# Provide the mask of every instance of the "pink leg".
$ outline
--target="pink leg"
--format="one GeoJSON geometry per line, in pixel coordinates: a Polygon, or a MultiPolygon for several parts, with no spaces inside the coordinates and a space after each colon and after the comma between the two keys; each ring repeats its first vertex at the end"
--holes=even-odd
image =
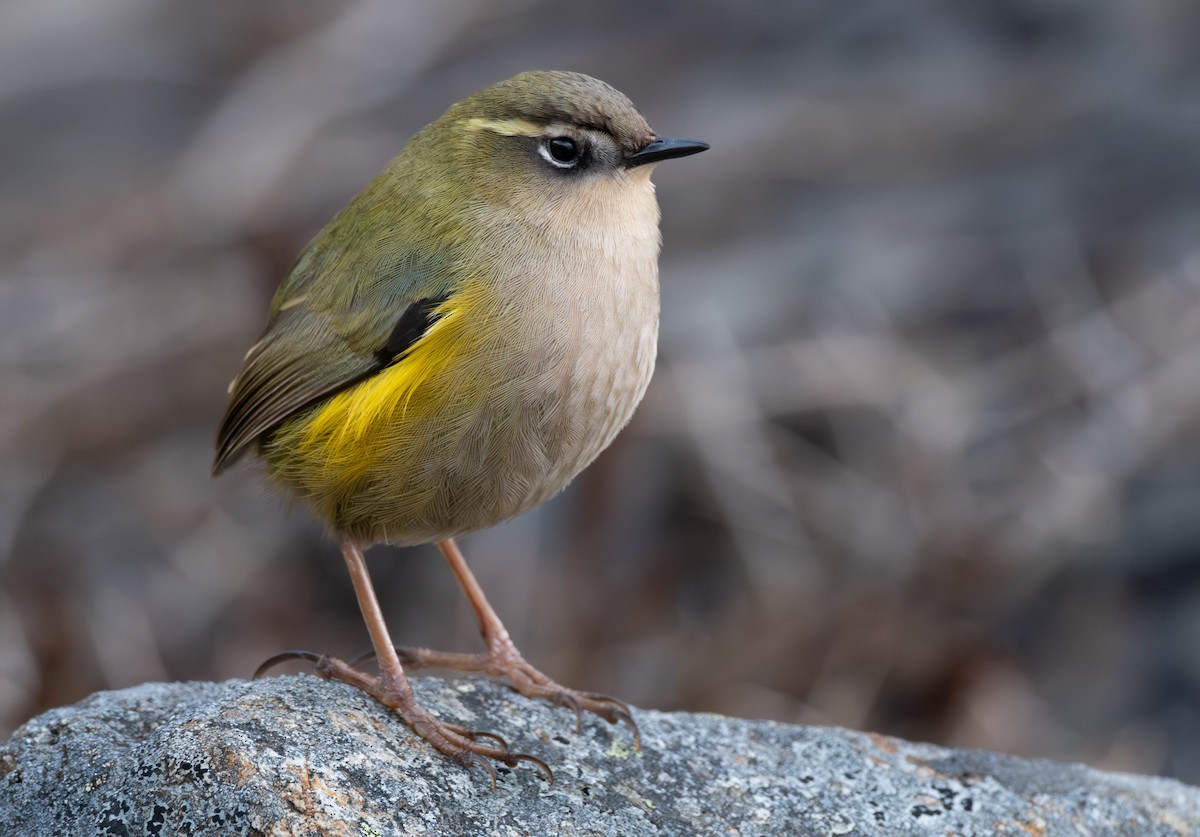
{"type": "Polygon", "coordinates": [[[264,664],[292,657],[315,659],[317,672],[325,677],[342,681],[360,689],[396,711],[413,730],[438,750],[466,767],[481,766],[489,775],[494,789],[495,773],[489,760],[495,760],[514,767],[518,761],[529,761],[541,768],[552,781],[552,775],[545,763],[535,757],[509,751],[503,739],[489,733],[472,732],[461,726],[440,721],[418,702],[391,640],[372,584],[361,548],[348,538],[341,541],[343,555],[352,579],[362,615],[370,636],[381,674],[376,677],[338,659],[301,652],[290,652],[264,664]]]}
{"type": "Polygon", "coordinates": [[[422,648],[394,648],[392,656],[400,655],[411,668],[432,667],[480,673],[505,678],[513,689],[525,696],[544,698],[556,704],[573,708],[577,717],[577,730],[584,711],[593,713],[612,723],[621,722],[627,725],[633,734],[636,746],[640,750],[640,737],[629,707],[621,701],[601,694],[574,690],[561,686],[527,662],[516,647],[506,629],[490,604],[453,539],[445,539],[437,545],[465,593],[475,613],[487,650],[485,654],[467,654],[440,652],[422,648]]]}

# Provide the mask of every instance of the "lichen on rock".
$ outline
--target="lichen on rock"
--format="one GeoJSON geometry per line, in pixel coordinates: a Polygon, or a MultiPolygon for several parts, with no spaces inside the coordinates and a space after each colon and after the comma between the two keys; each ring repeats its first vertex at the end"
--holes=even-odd
{"type": "Polygon", "coordinates": [[[545,759],[556,772],[553,785],[529,765],[499,769],[494,793],[483,771],[468,771],[435,752],[384,707],[346,685],[301,675],[249,682],[150,684],[96,695],[29,720],[0,750],[0,834],[207,835],[341,834],[346,835],[918,835],[1187,835],[1200,833],[1200,790],[1170,780],[1106,773],[1074,765],[943,748],[832,728],[802,727],[705,715],[637,711],[644,749],[634,752],[626,731],[588,717],[577,734],[572,713],[515,695],[489,681],[418,678],[419,697],[442,717],[502,734],[516,748],[545,759]]]}

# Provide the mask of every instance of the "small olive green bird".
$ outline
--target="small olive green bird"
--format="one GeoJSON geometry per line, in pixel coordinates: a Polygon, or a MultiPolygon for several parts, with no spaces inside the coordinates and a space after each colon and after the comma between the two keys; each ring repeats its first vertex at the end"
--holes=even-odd
{"type": "Polygon", "coordinates": [[[628,724],[637,735],[628,706],[618,700],[562,687],[525,662],[470,572],[453,539],[523,513],[560,491],[612,441],[644,395],[654,367],[659,314],[659,212],[650,175],[654,163],[703,151],[706,143],[657,137],[629,99],[606,83],[575,72],[527,72],[466,98],[413,137],[401,153],[309,243],[274,298],[264,333],[245,358],[218,433],[214,474],[254,447],[274,481],[311,507],[339,538],[381,673],[311,652],[289,652],[269,662],[296,656],[316,662],[319,674],[357,686],[394,710],[428,743],[465,766],[480,765],[494,776],[490,762],[543,761],[510,751],[502,739],[437,719],[416,700],[402,665],[443,667],[505,677],[516,691],[628,724]],[[379,541],[406,546],[435,541],[470,601],[488,650],[476,655],[394,648],[369,577],[362,550],[379,541]]]}

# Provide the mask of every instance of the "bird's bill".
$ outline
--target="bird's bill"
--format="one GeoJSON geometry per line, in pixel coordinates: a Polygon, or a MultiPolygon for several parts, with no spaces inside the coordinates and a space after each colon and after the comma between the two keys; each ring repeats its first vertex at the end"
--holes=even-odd
{"type": "Polygon", "coordinates": [[[625,155],[625,167],[630,168],[667,159],[682,157],[698,153],[707,150],[710,146],[706,143],[694,140],[677,138],[659,138],[635,152],[625,155]]]}

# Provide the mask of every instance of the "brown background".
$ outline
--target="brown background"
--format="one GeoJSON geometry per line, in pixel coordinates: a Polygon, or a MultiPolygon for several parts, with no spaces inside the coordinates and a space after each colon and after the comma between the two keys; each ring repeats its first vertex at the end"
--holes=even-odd
{"type": "MultiPolygon", "coordinates": [[[[211,442],[227,382],[261,325],[271,292],[304,242],[421,127],[466,93],[527,68],[589,71],[628,92],[662,133],[710,140],[712,151],[658,170],[665,234],[661,366],[643,408],[617,444],[561,497],[534,513],[464,543],[483,584],[529,657],[568,684],[615,693],[637,705],[846,726],[1200,780],[1200,9],[1194,0],[807,0],[803,2],[213,2],[209,0],[13,0],[0,6],[0,733],[42,709],[149,679],[245,677],[266,655],[294,646],[352,655],[367,644],[337,550],[301,510],[288,511],[249,466],[210,482],[211,442]]],[[[372,551],[377,583],[398,641],[467,650],[476,640],[470,616],[434,549],[372,551]]]]}

